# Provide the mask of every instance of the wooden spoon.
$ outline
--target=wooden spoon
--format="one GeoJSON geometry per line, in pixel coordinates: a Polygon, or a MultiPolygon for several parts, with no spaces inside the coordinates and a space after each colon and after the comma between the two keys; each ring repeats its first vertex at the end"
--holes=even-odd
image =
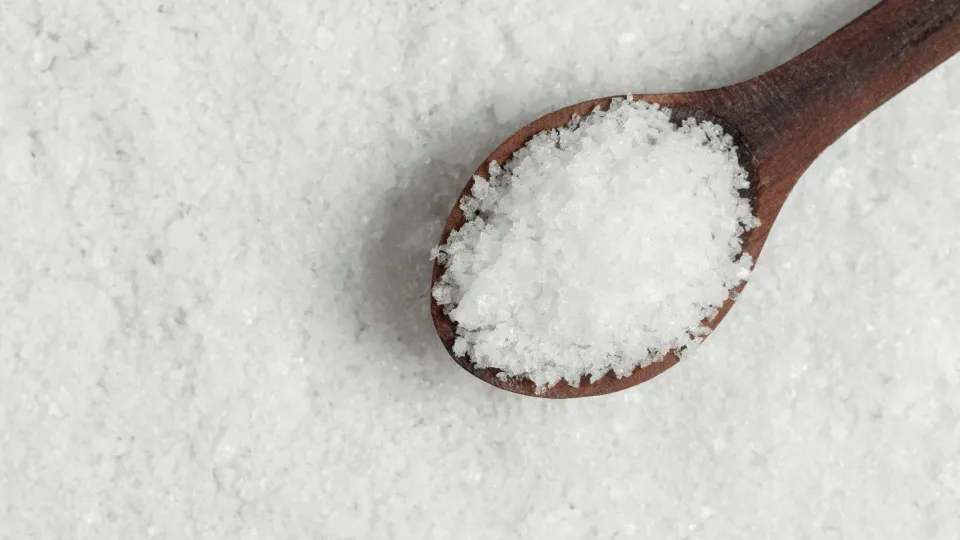
{"type": "MultiPolygon", "coordinates": [[[[756,262],[781,207],[801,175],[823,151],[868,114],[960,50],[960,0],[886,0],[797,58],[756,78],[731,86],[704,91],[668,94],[634,95],[638,99],[672,108],[675,122],[689,117],[716,122],[734,137],[739,147],[741,162],[750,175],[753,207],[761,224],[744,235],[743,248],[756,262]]],[[[546,398],[567,398],[600,395],[622,390],[653,378],[679,362],[676,353],[670,352],[663,360],[635,370],[631,375],[619,379],[611,373],[591,383],[586,375],[575,388],[563,380],[539,395],[531,380],[498,377],[499,369],[477,369],[469,358],[453,354],[456,326],[431,296],[431,311],[440,340],[457,363],[480,380],[511,392],[546,398]]],[[[518,130],[481,163],[475,174],[486,179],[491,160],[503,164],[538,132],[566,125],[574,115],[585,116],[597,107],[606,110],[614,96],[579,103],[553,112],[518,130]]],[[[444,224],[440,245],[466,222],[459,199],[469,194],[474,181],[470,178],[444,224]]],[[[741,284],[713,318],[704,323],[714,330],[732,306],[741,284]]],[[[435,285],[445,269],[438,264],[434,265],[431,285],[435,285]]]]}

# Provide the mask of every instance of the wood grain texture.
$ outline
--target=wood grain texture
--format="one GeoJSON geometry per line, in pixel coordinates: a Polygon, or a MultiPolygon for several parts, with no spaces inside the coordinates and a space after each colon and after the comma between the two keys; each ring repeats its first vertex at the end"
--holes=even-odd
{"type": "MultiPolygon", "coordinates": [[[[650,95],[636,94],[634,98],[672,108],[675,122],[689,117],[716,122],[732,135],[738,144],[741,164],[748,170],[751,186],[749,196],[761,225],[744,235],[744,250],[756,262],[784,202],[801,175],[825,149],[872,111],[960,50],[960,0],[886,0],[809,50],[785,64],[751,80],[723,88],[694,92],[650,95]]],[[[568,398],[601,395],[625,389],[655,377],[679,362],[673,351],[663,359],[622,378],[609,374],[591,383],[585,376],[575,388],[563,380],[539,395],[530,380],[500,377],[496,369],[477,369],[469,358],[453,354],[456,326],[431,296],[431,313],[441,342],[457,363],[479,379],[503,389],[524,395],[548,398],[568,398]]],[[[597,107],[605,110],[616,95],[573,105],[547,114],[513,134],[479,165],[475,175],[486,179],[491,160],[503,164],[536,133],[565,125],[576,115],[585,116],[597,107]]],[[[445,244],[451,232],[466,223],[459,200],[473,188],[472,176],[458,197],[444,225],[440,243],[445,244]]],[[[706,326],[714,330],[733,305],[744,284],[740,285],[706,326]]],[[[434,264],[431,287],[440,279],[444,267],[434,264]]]]}

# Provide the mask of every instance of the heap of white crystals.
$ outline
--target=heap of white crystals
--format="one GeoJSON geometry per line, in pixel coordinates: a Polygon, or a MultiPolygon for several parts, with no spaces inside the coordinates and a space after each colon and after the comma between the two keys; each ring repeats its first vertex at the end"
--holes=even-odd
{"type": "Polygon", "coordinates": [[[597,398],[559,401],[529,399],[479,383],[448,358],[428,313],[432,250],[463,183],[496,144],[550,109],[631,88],[648,93],[694,91],[748,79],[785,62],[879,2],[875,0],[661,0],[616,2],[483,0],[82,1],[12,0],[0,2],[0,540],[547,539],[553,540],[732,539],[960,540],[960,116],[960,54],[884,105],[825,152],[796,185],[781,212],[738,304],[690,362],[633,389],[597,398]]]}
{"type": "Polygon", "coordinates": [[[435,251],[446,271],[432,293],[458,325],[455,353],[469,356],[477,366],[500,368],[503,375],[526,377],[543,387],[565,379],[576,386],[584,374],[596,378],[612,370],[621,377],[638,367],[661,359],[669,350],[691,347],[710,331],[700,321],[714,315],[736,285],[748,276],[752,260],[748,254],[741,255],[741,234],[757,224],[748,201],[737,191],[749,186],[746,171],[739,165],[734,142],[717,124],[689,119],[678,126],[670,121],[670,110],[629,98],[614,100],[608,111],[597,109],[585,118],[575,118],[567,127],[539,133],[502,168],[493,162],[488,181],[475,176],[471,195],[460,202],[468,221],[435,251]]]}

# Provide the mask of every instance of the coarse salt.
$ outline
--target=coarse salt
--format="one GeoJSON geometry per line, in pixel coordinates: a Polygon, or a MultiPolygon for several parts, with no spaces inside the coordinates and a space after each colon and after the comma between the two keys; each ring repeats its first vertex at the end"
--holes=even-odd
{"type": "Polygon", "coordinates": [[[669,350],[685,350],[701,341],[709,331],[701,322],[715,315],[734,287],[747,277],[753,260],[742,251],[741,235],[758,223],[742,190],[748,187],[748,174],[739,164],[734,140],[715,124],[687,119],[680,126],[671,122],[671,110],[626,97],[558,129],[538,133],[501,168],[495,161],[489,167],[489,181],[475,176],[471,194],[460,201],[468,221],[433,253],[446,269],[432,293],[458,327],[454,353],[469,356],[478,367],[501,369],[501,376],[529,378],[542,389],[563,379],[576,386],[585,374],[595,379],[611,371],[622,377],[643,366],[663,359],[669,350]]]}

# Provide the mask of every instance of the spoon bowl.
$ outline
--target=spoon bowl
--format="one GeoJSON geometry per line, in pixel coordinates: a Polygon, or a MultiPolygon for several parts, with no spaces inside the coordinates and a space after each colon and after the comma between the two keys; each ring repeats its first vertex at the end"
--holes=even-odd
{"type": "MultiPolygon", "coordinates": [[[[721,126],[736,141],[740,163],[747,170],[750,184],[747,195],[760,225],[743,234],[743,250],[756,263],[778,214],[795,183],[819,155],[849,129],[882,104],[960,50],[960,0],[886,0],[816,46],[787,63],[756,78],[731,86],[704,91],[660,94],[633,94],[633,99],[669,107],[675,124],[692,117],[698,121],[708,120],[721,126]]],[[[576,386],[563,380],[537,394],[536,384],[525,378],[503,377],[498,369],[476,367],[468,357],[455,355],[456,325],[431,295],[430,309],[439,338],[453,359],[472,375],[499,388],[524,395],[547,398],[572,398],[608,394],[645,382],[679,363],[681,351],[670,351],[661,360],[635,369],[630,375],[620,378],[611,373],[592,381],[585,375],[576,386]]],[[[556,110],[528,124],[508,138],[481,163],[474,175],[486,179],[491,161],[504,164],[538,132],[565,126],[576,116],[586,116],[596,108],[607,109],[617,95],[587,101],[556,110]]],[[[462,190],[444,224],[440,244],[446,244],[449,234],[463,226],[467,219],[460,207],[460,200],[472,191],[473,175],[462,190]]],[[[745,282],[736,287],[714,317],[703,322],[707,328],[714,330],[732,307],[745,282]]],[[[431,289],[444,273],[443,265],[434,263],[431,289]]]]}
{"type": "MultiPolygon", "coordinates": [[[[560,398],[583,397],[612,393],[644,382],[662,373],[679,362],[677,351],[669,351],[661,360],[636,369],[627,377],[616,377],[612,372],[593,381],[587,376],[583,376],[576,387],[563,380],[537,393],[536,385],[531,380],[512,377],[502,377],[498,369],[476,367],[468,357],[454,354],[453,347],[456,336],[456,324],[431,295],[431,313],[441,341],[452,358],[469,373],[490,384],[515,393],[546,398],[560,398]]],[[[505,141],[484,160],[458,196],[456,204],[445,222],[439,244],[445,244],[450,234],[466,224],[466,216],[460,206],[460,200],[471,193],[475,176],[487,179],[490,162],[504,163],[536,134],[542,131],[565,126],[572,118],[586,116],[596,108],[607,110],[614,98],[626,96],[610,96],[576,104],[550,113],[525,126],[505,141]]],[[[672,109],[672,120],[679,124],[682,120],[692,117],[699,121],[708,120],[718,124],[737,141],[739,162],[747,171],[753,187],[754,177],[751,161],[741,136],[727,122],[705,111],[699,93],[678,93],[670,94],[632,95],[633,99],[661,105],[672,109]]],[[[756,260],[767,234],[770,222],[761,220],[761,225],[746,232],[743,238],[743,252],[748,253],[756,260]]],[[[736,297],[744,286],[745,281],[737,287],[712,318],[704,321],[704,326],[713,331],[733,306],[736,297]]],[[[431,286],[435,286],[445,270],[441,264],[434,263],[431,286]]],[[[756,190],[751,187],[749,195],[756,216],[757,212],[756,190]]]]}

